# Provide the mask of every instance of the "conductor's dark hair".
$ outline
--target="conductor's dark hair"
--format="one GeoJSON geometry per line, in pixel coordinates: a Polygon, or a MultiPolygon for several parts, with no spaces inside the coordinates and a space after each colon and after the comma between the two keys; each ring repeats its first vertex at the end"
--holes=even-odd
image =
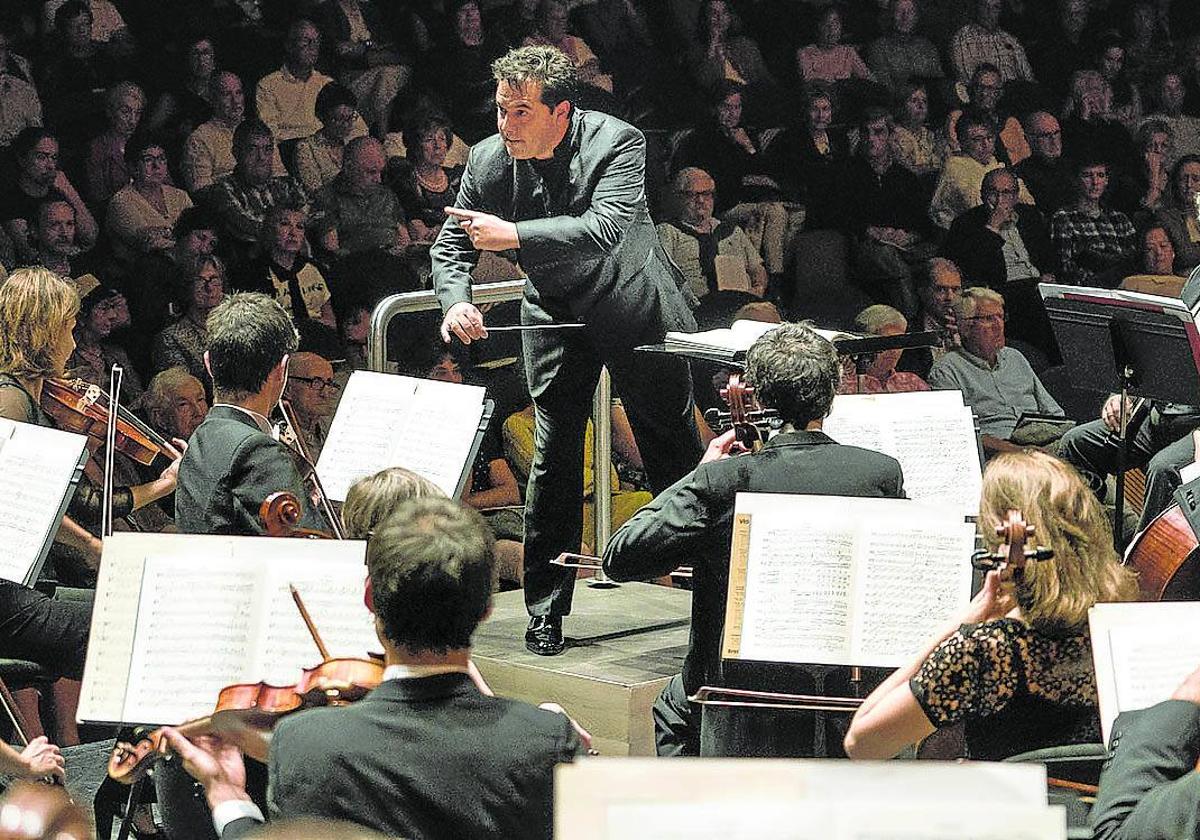
{"type": "Polygon", "coordinates": [[[215,390],[227,395],[243,395],[257,393],[262,387],[273,368],[288,354],[295,352],[298,345],[298,336],[290,316],[276,300],[262,293],[245,292],[230,295],[213,309],[207,320],[209,362],[215,390]]]}
{"type": "Polygon", "coordinates": [[[402,502],[374,531],[367,545],[367,561],[374,610],[385,638],[410,652],[429,651],[443,654],[452,649],[468,647],[475,630],[489,608],[495,575],[494,536],[479,513],[447,498],[425,497],[402,502]]]}
{"type": "Polygon", "coordinates": [[[572,101],[578,88],[578,78],[575,65],[567,55],[553,46],[524,46],[512,50],[494,61],[491,67],[494,79],[498,82],[503,82],[515,89],[520,89],[527,83],[538,83],[541,87],[541,102],[552,109],[563,101],[572,101]]]}
{"type": "Polygon", "coordinates": [[[811,421],[823,418],[829,413],[840,378],[840,368],[837,354],[832,344],[806,325],[785,323],[761,336],[751,347],[746,356],[746,379],[755,390],[757,398],[764,406],[776,409],[783,420],[801,430],[811,421]]]}

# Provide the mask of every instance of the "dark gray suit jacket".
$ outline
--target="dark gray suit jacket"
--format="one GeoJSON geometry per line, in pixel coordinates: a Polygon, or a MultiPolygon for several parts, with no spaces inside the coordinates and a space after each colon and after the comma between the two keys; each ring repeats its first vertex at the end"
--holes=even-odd
{"type": "Polygon", "coordinates": [[[253,418],[234,408],[215,405],[190,439],[188,449],[180,465],[175,500],[175,520],[180,533],[259,535],[266,533],[258,514],[261,504],[271,493],[289,491],[297,496],[305,510],[301,525],[310,529],[327,527],[310,505],[307,492],[290,450],[260,430],[253,418]]]}
{"type": "Polygon", "coordinates": [[[734,505],[736,492],[780,493],[902,498],[904,494],[901,467],[893,457],[869,450],[841,445],[822,432],[795,431],[776,435],[757,453],[702,464],[631,517],[611,538],[604,556],[604,570],[617,581],[659,576],[687,563],[694,566],[691,636],[683,671],[685,687],[690,694],[704,684],[719,681],[721,670],[720,652],[727,588],[734,505]]]}
{"type": "MultiPolygon", "coordinates": [[[[681,293],[682,278],[663,250],[647,206],[645,191],[645,138],[639,130],[604,113],[573,109],[568,130],[552,161],[513,160],[496,134],[473,146],[456,202],[459,207],[484,211],[517,223],[520,264],[528,276],[522,319],[528,323],[583,321],[596,346],[624,348],[661,341],[665,330],[695,330],[695,323],[681,293]]],[[[443,312],[458,302],[470,301],[470,274],[478,255],[460,226],[452,218],[443,226],[432,249],[433,280],[443,312]]],[[[529,385],[536,395],[554,367],[535,369],[529,385]]]]}
{"type": "Polygon", "coordinates": [[[1110,745],[1111,757],[1100,779],[1100,789],[1089,820],[1097,840],[1189,840],[1200,837],[1200,774],[1195,771],[1200,752],[1200,706],[1187,701],[1169,700],[1147,709],[1121,714],[1115,721],[1110,745]]]}
{"type": "MultiPolygon", "coordinates": [[[[388,681],[353,706],[310,710],[285,719],[276,727],[270,750],[269,804],[272,818],[310,817],[350,821],[405,840],[516,840],[552,837],[552,769],[559,763],[573,761],[580,744],[567,717],[518,702],[482,695],[465,673],[388,681]]],[[[244,836],[258,824],[245,818],[227,825],[221,840],[244,836]]]]}

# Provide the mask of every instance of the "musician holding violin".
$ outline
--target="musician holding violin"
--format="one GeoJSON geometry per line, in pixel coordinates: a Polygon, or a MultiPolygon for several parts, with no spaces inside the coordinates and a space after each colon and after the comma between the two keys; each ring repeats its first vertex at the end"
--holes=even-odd
{"type": "Polygon", "coordinates": [[[698,467],[632,516],[611,538],[604,556],[604,570],[617,581],[663,576],[681,565],[694,565],[691,639],[682,672],[668,683],[653,708],[658,755],[698,755],[700,708],[687,700],[703,685],[728,685],[720,654],[728,581],[729,554],[735,498],[738,491],[903,498],[903,478],[899,463],[889,456],[856,447],[840,445],[821,430],[830,408],[842,373],[834,346],[803,324],[783,324],[759,338],[747,352],[745,377],[762,409],[775,409],[780,428],[763,435],[767,441],[757,453],[736,455],[745,449],[738,441],[739,427],[720,435],[711,442],[698,467]]]}
{"type": "Polygon", "coordinates": [[[963,722],[968,758],[992,761],[1043,747],[1100,742],[1100,725],[1087,615],[1093,603],[1137,600],[1136,574],[1122,565],[1113,548],[1108,516],[1075,470],[1066,463],[1037,450],[1000,454],[988,464],[983,481],[978,524],[988,550],[1011,546],[1033,529],[1031,541],[1048,548],[1031,558],[1027,546],[1003,556],[965,612],[951,620],[908,665],[900,668],[867,698],[853,718],[844,743],[847,754],[854,759],[887,759],[941,728],[963,722]],[[1018,532],[1002,527],[1012,511],[1020,512],[1018,532]]]}
{"type": "Polygon", "coordinates": [[[330,526],[312,504],[301,471],[291,450],[276,438],[269,416],[275,410],[287,381],[289,357],[298,347],[298,336],[289,313],[272,298],[262,293],[239,293],[227,297],[208,315],[205,364],[212,378],[215,399],[206,417],[193,434],[179,470],[179,484],[175,502],[175,522],[181,532],[259,535],[267,533],[258,513],[268,495],[284,490],[293,494],[301,501],[301,527],[326,531],[330,526]]]}
{"type": "MultiPolygon", "coordinates": [[[[416,498],[403,503],[378,523],[368,543],[366,601],[373,614],[386,665],[380,686],[352,706],[303,710],[276,723],[270,744],[268,805],[272,818],[313,817],[350,821],[386,834],[418,840],[438,838],[547,838],[551,837],[552,773],[557,763],[571,761],[582,748],[568,717],[482,693],[469,674],[471,636],[490,610],[495,567],[493,537],[478,513],[445,498],[416,498]]],[[[217,830],[223,840],[244,836],[263,820],[247,793],[241,756],[233,745],[212,737],[187,738],[170,728],[164,734],[188,771],[204,785],[217,830]]]]}
{"type": "MultiPolygon", "coordinates": [[[[80,299],[71,284],[44,268],[18,268],[0,288],[0,412],[0,416],[24,422],[57,427],[102,439],[107,412],[103,405],[86,402],[74,387],[63,382],[64,368],[75,346],[73,334],[80,299]]],[[[124,443],[139,449],[149,462],[164,453],[171,462],[156,480],[133,486],[113,488],[113,517],[120,518],[175,492],[179,452],[162,440],[148,440],[143,437],[144,429],[131,429],[125,420],[119,421],[118,450],[124,443]]],[[[101,541],[80,525],[78,520],[98,522],[101,490],[99,476],[90,472],[69,506],[56,540],[80,552],[93,570],[99,565],[101,541]]]]}

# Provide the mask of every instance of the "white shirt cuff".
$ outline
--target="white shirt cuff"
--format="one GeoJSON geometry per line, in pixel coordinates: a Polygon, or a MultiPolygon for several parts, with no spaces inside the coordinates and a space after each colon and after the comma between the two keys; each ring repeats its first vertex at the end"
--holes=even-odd
{"type": "Polygon", "coordinates": [[[252,801],[237,799],[232,799],[218,804],[212,810],[212,821],[218,837],[222,835],[225,829],[230,823],[239,819],[248,817],[258,822],[265,822],[265,818],[260,808],[252,801]]]}

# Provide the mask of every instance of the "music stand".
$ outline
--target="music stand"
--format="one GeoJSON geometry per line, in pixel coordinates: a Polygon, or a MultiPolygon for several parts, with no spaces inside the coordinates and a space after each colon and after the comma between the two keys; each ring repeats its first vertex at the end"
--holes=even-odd
{"type": "Polygon", "coordinates": [[[1192,404],[1200,392],[1200,334],[1190,311],[1181,300],[1113,290],[1042,284],[1038,287],[1065,365],[1074,386],[1101,393],[1119,393],[1122,397],[1113,527],[1115,547],[1120,551],[1123,540],[1124,477],[1128,447],[1129,428],[1126,402],[1130,395],[1166,402],[1192,404]]]}

